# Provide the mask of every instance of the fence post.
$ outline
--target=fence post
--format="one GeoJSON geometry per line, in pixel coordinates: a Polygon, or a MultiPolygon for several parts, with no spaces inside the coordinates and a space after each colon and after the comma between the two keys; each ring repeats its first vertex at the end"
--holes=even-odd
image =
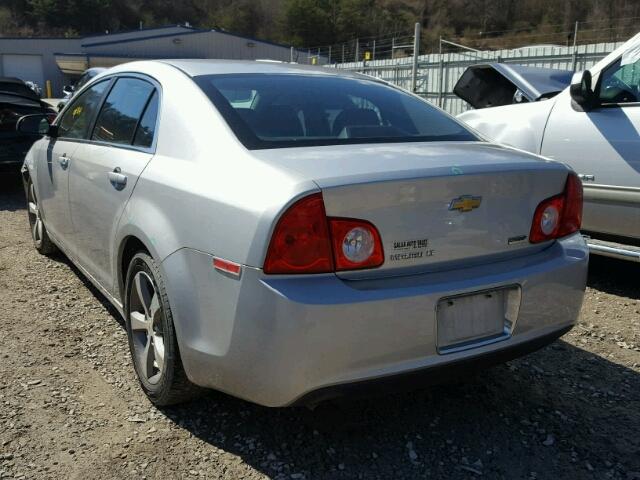
{"type": "Polygon", "coordinates": [[[345,45],[343,42],[342,47],[342,62],[340,63],[345,63],[345,45]]]}
{"type": "Polygon", "coordinates": [[[373,42],[372,55],[372,60],[375,60],[376,50],[376,41],[374,38],[373,42]]]}
{"type": "Polygon", "coordinates": [[[395,37],[392,37],[392,46],[391,55],[391,59],[394,59],[395,57],[395,37]]]}
{"type": "Polygon", "coordinates": [[[359,39],[356,39],[355,42],[355,55],[354,62],[356,62],[357,64],[359,57],[359,39]]]}
{"type": "Polygon", "coordinates": [[[309,64],[311,63],[311,50],[310,48],[308,49],[307,64],[309,64]]]}
{"type": "Polygon", "coordinates": [[[331,65],[332,46],[330,45],[328,48],[328,64],[331,65]]]}
{"type": "Polygon", "coordinates": [[[443,90],[443,76],[444,68],[442,48],[442,37],[440,37],[439,48],[439,73],[438,82],[439,80],[438,87],[438,103],[437,101],[438,106],[442,108],[443,90]]]}
{"type": "Polygon", "coordinates": [[[411,85],[411,91],[415,93],[417,88],[418,59],[420,46],[421,32],[421,23],[417,22],[415,24],[414,37],[413,60],[412,70],[411,85]]]}
{"type": "Polygon", "coordinates": [[[294,61],[294,48],[292,45],[290,48],[290,63],[293,63],[294,61]]]}
{"type": "Polygon", "coordinates": [[[573,43],[573,71],[575,72],[577,68],[577,38],[579,22],[577,21],[576,20],[575,25],[573,43]]]}

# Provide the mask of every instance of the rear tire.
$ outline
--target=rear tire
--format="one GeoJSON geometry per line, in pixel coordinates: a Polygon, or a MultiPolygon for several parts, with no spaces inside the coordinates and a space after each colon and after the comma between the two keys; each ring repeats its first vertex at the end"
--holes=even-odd
{"type": "Polygon", "coordinates": [[[36,250],[43,255],[49,256],[57,252],[58,250],[56,246],[49,237],[45,226],[40,214],[40,210],[33,182],[29,178],[27,185],[27,200],[28,216],[31,234],[36,250]]]}
{"type": "Polygon", "coordinates": [[[135,370],[143,390],[152,403],[159,406],[165,406],[185,402],[195,397],[200,389],[189,381],[182,365],[170,307],[163,278],[157,264],[149,254],[141,251],[134,255],[129,265],[126,278],[124,305],[125,318],[130,350],[135,370]]]}

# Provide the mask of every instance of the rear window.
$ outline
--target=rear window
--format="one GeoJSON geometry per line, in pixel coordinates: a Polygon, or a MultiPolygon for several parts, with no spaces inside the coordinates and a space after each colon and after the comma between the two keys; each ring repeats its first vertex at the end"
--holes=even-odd
{"type": "Polygon", "coordinates": [[[38,99],[38,95],[26,85],[16,82],[0,82],[0,92],[4,92],[11,93],[23,96],[32,98],[36,100],[38,99]]]}
{"type": "Polygon", "coordinates": [[[329,76],[289,74],[240,74],[236,75],[208,75],[194,77],[196,82],[216,106],[241,142],[249,149],[257,149],[346,144],[440,141],[477,141],[476,137],[457,122],[431,105],[400,90],[372,80],[329,76]]]}

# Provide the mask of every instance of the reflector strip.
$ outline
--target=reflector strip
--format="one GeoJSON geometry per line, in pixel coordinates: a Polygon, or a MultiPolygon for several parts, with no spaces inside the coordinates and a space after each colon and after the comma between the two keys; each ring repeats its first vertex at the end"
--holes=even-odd
{"type": "Polygon", "coordinates": [[[230,261],[214,257],[213,264],[214,268],[222,272],[230,274],[239,277],[241,270],[241,265],[230,261]]]}

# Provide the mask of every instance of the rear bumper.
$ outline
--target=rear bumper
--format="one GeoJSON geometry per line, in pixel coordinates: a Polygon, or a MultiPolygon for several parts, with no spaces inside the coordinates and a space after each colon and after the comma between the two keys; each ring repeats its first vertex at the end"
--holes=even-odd
{"type": "Polygon", "coordinates": [[[459,376],[482,370],[514,359],[536,351],[551,343],[569,331],[574,325],[569,325],[545,334],[538,334],[529,339],[521,339],[520,343],[496,350],[455,361],[421,369],[378,378],[362,380],[351,383],[334,385],[313,391],[296,400],[295,405],[314,405],[323,401],[344,396],[352,397],[373,395],[393,391],[407,391],[448,381],[459,376]]]}
{"type": "Polygon", "coordinates": [[[571,328],[580,312],[587,274],[588,250],[581,236],[575,235],[556,242],[545,250],[534,255],[491,264],[443,272],[375,280],[346,281],[330,275],[296,277],[266,276],[258,269],[244,268],[240,280],[223,275],[212,268],[210,255],[183,248],[166,259],[162,265],[167,282],[184,368],[193,382],[268,406],[282,406],[303,402],[313,402],[375,382],[384,388],[396,388],[385,384],[387,379],[405,376],[436,377],[464,368],[503,361],[544,345],[571,328]],[[519,284],[522,296],[519,313],[511,336],[499,342],[463,351],[439,354],[436,343],[436,305],[442,297],[519,284]]]}

